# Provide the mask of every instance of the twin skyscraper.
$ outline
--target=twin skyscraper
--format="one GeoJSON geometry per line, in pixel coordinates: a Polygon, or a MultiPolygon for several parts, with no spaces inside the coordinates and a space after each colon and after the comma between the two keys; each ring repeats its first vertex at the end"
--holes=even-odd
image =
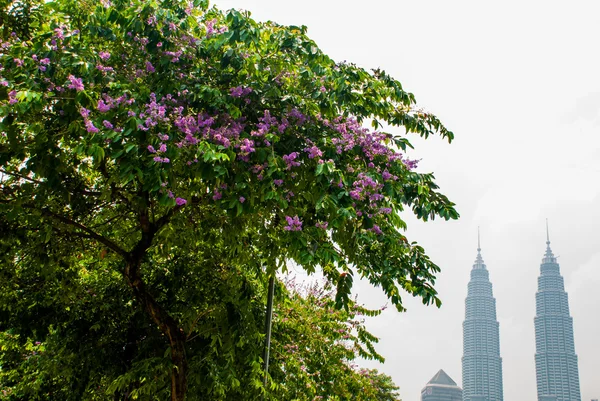
{"type": "MultiPolygon", "coordinates": [[[[564,289],[564,280],[560,274],[559,265],[551,249],[548,235],[546,251],[541,264],[541,273],[538,279],[538,291],[536,295],[536,309],[535,326],[536,348],[535,358],[538,401],[581,401],[577,357],[574,348],[573,323],[569,311],[567,294],[564,289]]],[[[463,326],[463,356],[462,361],[463,401],[503,401],[502,360],[500,356],[499,335],[499,325],[496,315],[496,300],[494,299],[488,270],[482,258],[480,244],[478,240],[477,256],[471,272],[466,301],[466,314],[463,326]]]]}

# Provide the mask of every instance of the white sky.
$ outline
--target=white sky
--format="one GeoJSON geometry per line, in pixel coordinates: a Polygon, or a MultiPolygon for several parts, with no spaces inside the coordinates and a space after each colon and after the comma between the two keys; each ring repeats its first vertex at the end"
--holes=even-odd
{"type": "MultiPolygon", "coordinates": [[[[462,326],[469,273],[476,255],[477,225],[481,226],[483,257],[488,267],[497,301],[506,401],[536,401],[534,330],[535,296],[539,266],[545,247],[545,217],[549,218],[552,247],[559,260],[566,284],[575,330],[575,345],[579,360],[582,401],[600,397],[600,81],[600,1],[556,1],[510,0],[494,3],[460,0],[364,0],[217,0],[212,2],[223,9],[240,8],[250,10],[256,19],[308,26],[310,37],[336,61],[348,60],[366,68],[382,67],[416,95],[419,105],[436,114],[457,136],[452,146],[440,139],[414,140],[417,149],[412,156],[423,159],[419,171],[434,171],[441,188],[457,205],[462,218],[456,222],[420,223],[409,217],[408,238],[419,241],[443,270],[436,284],[444,303],[441,309],[422,306],[417,299],[405,298],[408,313],[400,314],[390,308],[380,317],[369,321],[368,328],[382,339],[378,348],[388,360],[381,366],[364,362],[391,375],[399,386],[403,401],[419,401],[421,388],[442,367],[460,386],[461,382],[462,326]]],[[[361,301],[372,307],[387,303],[380,292],[361,282],[356,289],[361,301]]]]}

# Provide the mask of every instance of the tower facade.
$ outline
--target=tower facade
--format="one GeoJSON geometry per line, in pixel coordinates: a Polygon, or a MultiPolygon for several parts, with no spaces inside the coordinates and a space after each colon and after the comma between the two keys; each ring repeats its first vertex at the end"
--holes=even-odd
{"type": "Polygon", "coordinates": [[[496,317],[496,303],[492,290],[492,285],[489,279],[489,274],[481,255],[481,250],[478,243],[477,256],[471,274],[466,301],[466,314],[463,326],[463,350],[462,367],[463,401],[503,401],[502,360],[500,356],[499,337],[499,324],[496,317]]]}
{"type": "Polygon", "coordinates": [[[541,273],[538,279],[538,291],[536,295],[536,315],[535,320],[536,352],[535,357],[538,401],[552,400],[557,401],[581,401],[579,381],[578,360],[574,347],[573,320],[569,313],[568,296],[564,289],[564,281],[560,273],[560,267],[550,247],[549,235],[547,238],[547,248],[541,264],[541,273]]]}
{"type": "Polygon", "coordinates": [[[421,392],[421,401],[462,401],[462,390],[443,370],[439,370],[435,376],[428,382],[421,392]]]}

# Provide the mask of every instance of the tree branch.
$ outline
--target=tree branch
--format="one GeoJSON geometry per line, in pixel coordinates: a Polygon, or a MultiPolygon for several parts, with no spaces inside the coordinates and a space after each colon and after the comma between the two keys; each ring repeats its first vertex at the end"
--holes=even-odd
{"type": "MultiPolygon", "coordinates": [[[[25,204],[20,206],[25,208],[40,211],[44,215],[55,219],[63,223],[79,229],[86,233],[90,239],[94,239],[103,244],[116,253],[126,258],[129,256],[128,252],[109,239],[97,233],[84,225],[69,218],[51,211],[47,208],[38,208],[34,206],[25,204]]],[[[0,203],[5,204],[10,204],[14,202],[2,200],[0,198],[0,203]]]]}
{"type": "Polygon", "coordinates": [[[91,239],[94,239],[105,245],[110,249],[122,256],[126,258],[129,255],[126,251],[113,242],[107,238],[97,233],[83,225],[64,216],[55,213],[51,211],[46,208],[41,209],[42,213],[50,217],[52,217],[64,223],[75,227],[87,233],[91,239]]]}
{"type": "Polygon", "coordinates": [[[2,173],[15,177],[20,178],[37,184],[41,184],[44,182],[37,180],[33,179],[23,175],[16,173],[7,171],[4,169],[0,169],[0,173],[2,173]]]}

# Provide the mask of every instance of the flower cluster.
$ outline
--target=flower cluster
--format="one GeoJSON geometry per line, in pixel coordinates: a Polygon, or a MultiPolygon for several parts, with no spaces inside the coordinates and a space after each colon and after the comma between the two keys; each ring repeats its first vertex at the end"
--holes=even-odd
{"type": "Polygon", "coordinates": [[[220,34],[226,32],[227,32],[228,28],[227,26],[223,26],[219,28],[216,28],[215,25],[218,21],[215,19],[213,19],[206,22],[206,36],[209,37],[213,36],[215,34],[220,34]]]}
{"type": "Polygon", "coordinates": [[[295,167],[300,166],[300,162],[296,161],[294,161],[298,158],[299,154],[298,152],[293,152],[291,153],[283,156],[283,161],[284,161],[286,165],[288,170],[289,170],[293,167],[295,167]]]}
{"type": "Polygon", "coordinates": [[[82,78],[78,78],[71,74],[68,78],[70,82],[68,86],[69,89],[74,89],[79,92],[79,91],[83,91],[85,89],[84,86],[82,82],[82,78]]]}
{"type": "Polygon", "coordinates": [[[246,96],[252,92],[254,90],[250,87],[239,86],[230,89],[230,95],[233,97],[237,98],[246,96]]]}
{"type": "Polygon", "coordinates": [[[287,216],[285,216],[285,217],[287,224],[284,228],[284,230],[289,231],[301,231],[302,229],[302,223],[299,219],[297,215],[293,217],[287,216]]]}
{"type": "Polygon", "coordinates": [[[15,90],[13,90],[8,93],[9,99],[9,104],[12,105],[18,102],[17,97],[16,99],[17,91],[15,90]]]}

